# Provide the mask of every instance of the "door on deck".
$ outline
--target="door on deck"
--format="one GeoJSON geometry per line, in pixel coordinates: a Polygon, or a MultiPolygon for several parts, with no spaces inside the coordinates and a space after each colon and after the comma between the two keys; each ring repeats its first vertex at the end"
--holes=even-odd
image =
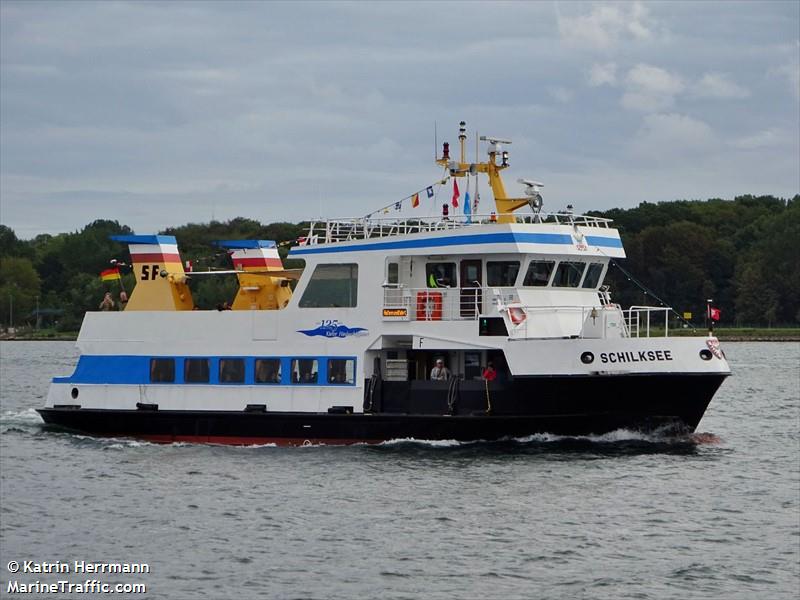
{"type": "Polygon", "coordinates": [[[477,318],[478,314],[482,311],[482,261],[478,259],[476,260],[462,260],[460,264],[460,280],[461,284],[460,305],[460,313],[461,317],[466,317],[477,318]]]}

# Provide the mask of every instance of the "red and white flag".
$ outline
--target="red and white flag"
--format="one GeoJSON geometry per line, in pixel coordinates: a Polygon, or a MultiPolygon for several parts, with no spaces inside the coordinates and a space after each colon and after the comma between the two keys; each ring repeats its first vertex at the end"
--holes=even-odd
{"type": "Polygon", "coordinates": [[[721,316],[721,310],[717,308],[711,307],[709,304],[708,309],[708,314],[709,318],[713,321],[719,321],[721,316]]]}

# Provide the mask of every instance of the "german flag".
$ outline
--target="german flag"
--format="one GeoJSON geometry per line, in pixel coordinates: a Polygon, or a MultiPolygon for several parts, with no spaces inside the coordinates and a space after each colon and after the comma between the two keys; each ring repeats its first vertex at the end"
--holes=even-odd
{"type": "Polygon", "coordinates": [[[118,280],[121,278],[120,273],[118,268],[113,268],[102,271],[100,275],[102,281],[109,281],[118,280]]]}

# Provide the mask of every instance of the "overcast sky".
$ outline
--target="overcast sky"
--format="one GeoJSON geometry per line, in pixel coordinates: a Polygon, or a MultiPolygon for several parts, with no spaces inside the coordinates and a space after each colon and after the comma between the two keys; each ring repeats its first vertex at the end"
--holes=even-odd
{"type": "MultiPolygon", "coordinates": [[[[141,233],[153,233],[169,226],[244,216],[266,222],[324,216],[360,216],[435,182],[442,174],[433,161],[434,122],[440,139],[456,147],[458,120],[465,119],[470,131],[512,139],[510,169],[505,172],[508,192],[519,193],[518,176],[544,181],[545,209],[556,210],[572,203],[577,211],[635,206],[640,202],[763,194],[791,197],[800,191],[800,4],[796,2],[664,2],[658,3],[462,2],[238,2],[0,2],[0,220],[22,237],[76,230],[98,218],[115,219],[141,233]]],[[[491,195],[483,182],[483,212],[491,195]]],[[[416,211],[437,211],[432,200],[416,211]]]]}

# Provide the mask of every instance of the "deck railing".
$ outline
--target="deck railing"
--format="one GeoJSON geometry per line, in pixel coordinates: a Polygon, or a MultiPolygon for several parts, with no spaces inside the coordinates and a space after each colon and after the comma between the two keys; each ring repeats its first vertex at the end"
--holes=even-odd
{"type": "Polygon", "coordinates": [[[385,285],[383,293],[383,318],[387,321],[459,321],[476,320],[482,316],[504,317],[510,338],[515,339],[579,337],[584,338],[633,337],[669,336],[669,308],[659,307],[635,306],[623,310],[618,305],[609,303],[592,306],[533,306],[520,304],[515,288],[408,288],[397,285],[385,285]]]}
{"type": "MultiPolygon", "coordinates": [[[[447,218],[437,217],[424,217],[409,219],[381,218],[362,218],[318,220],[310,222],[308,234],[301,243],[305,245],[311,245],[413,234],[425,232],[453,230],[465,227],[496,225],[497,215],[453,215],[447,218]]],[[[566,213],[540,213],[524,216],[512,215],[516,223],[563,224],[584,227],[610,228],[612,220],[604,218],[566,213]]]]}

